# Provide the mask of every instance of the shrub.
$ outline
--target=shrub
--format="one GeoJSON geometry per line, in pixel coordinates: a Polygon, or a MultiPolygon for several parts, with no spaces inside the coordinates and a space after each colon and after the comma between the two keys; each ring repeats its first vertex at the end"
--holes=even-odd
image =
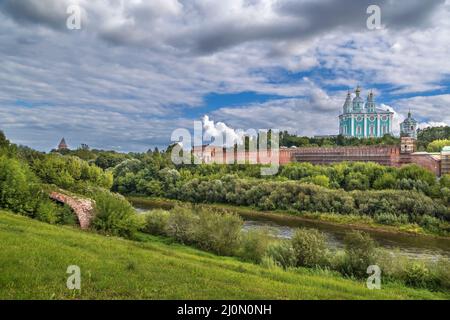
{"type": "Polygon", "coordinates": [[[440,228],[441,220],[438,219],[434,217],[427,215],[423,215],[425,216],[420,217],[420,221],[418,221],[420,225],[427,229],[427,230],[435,232],[439,232],[440,230],[440,228]]]}
{"type": "Polygon", "coordinates": [[[330,179],[325,175],[317,175],[315,176],[309,177],[301,179],[300,182],[305,183],[311,183],[320,186],[328,188],[330,185],[330,179]]]}
{"type": "Polygon", "coordinates": [[[444,260],[440,259],[436,264],[435,267],[431,270],[432,276],[435,279],[436,287],[446,289],[444,290],[450,291],[450,263],[448,260],[444,260]]]}
{"type": "Polygon", "coordinates": [[[169,222],[170,214],[168,211],[162,210],[153,210],[146,214],[145,215],[145,225],[143,229],[144,232],[154,235],[167,235],[167,231],[169,222]]]}
{"type": "Polygon", "coordinates": [[[238,215],[226,212],[208,211],[203,209],[199,211],[198,216],[199,218],[194,230],[195,234],[195,243],[202,249],[213,252],[220,255],[232,255],[239,248],[239,239],[243,223],[242,219],[238,215]]]}
{"type": "Polygon", "coordinates": [[[123,196],[106,191],[97,191],[94,196],[95,202],[95,216],[92,222],[92,226],[94,229],[107,234],[120,236],[128,238],[133,238],[140,227],[137,215],[134,209],[123,196]]]}
{"type": "Polygon", "coordinates": [[[345,236],[344,240],[345,248],[345,253],[346,253],[343,265],[341,267],[341,272],[349,276],[365,277],[367,269],[370,265],[374,265],[376,260],[377,255],[376,248],[377,250],[376,244],[372,238],[366,233],[359,231],[353,231],[345,236]]]}
{"type": "Polygon", "coordinates": [[[297,229],[291,241],[293,249],[295,256],[297,266],[314,267],[320,266],[324,264],[326,255],[327,257],[326,240],[324,234],[315,229],[297,229]]]}
{"type": "Polygon", "coordinates": [[[450,188],[450,174],[447,174],[443,175],[440,179],[440,186],[443,188],[450,188]]]}
{"type": "Polygon", "coordinates": [[[261,266],[267,269],[277,269],[280,267],[271,257],[267,256],[263,256],[260,263],[261,266]]]}
{"type": "Polygon", "coordinates": [[[57,214],[58,218],[57,222],[58,224],[69,225],[75,225],[78,223],[78,219],[73,211],[70,207],[66,205],[61,205],[63,206],[57,206],[57,214]]]}
{"type": "Polygon", "coordinates": [[[374,216],[374,218],[375,222],[386,225],[388,225],[407,224],[409,221],[409,219],[407,215],[400,215],[398,216],[394,214],[390,213],[379,213],[374,216]]]}
{"type": "Polygon", "coordinates": [[[284,241],[277,241],[270,244],[267,249],[267,256],[271,258],[277,265],[285,269],[296,266],[296,261],[295,252],[290,241],[282,240],[284,241]]]}
{"type": "Polygon", "coordinates": [[[41,202],[38,207],[36,213],[35,218],[39,219],[38,220],[52,224],[56,224],[57,223],[59,219],[57,215],[58,208],[57,205],[49,200],[50,201],[41,202]]]}
{"type": "Polygon", "coordinates": [[[424,263],[419,262],[415,262],[407,265],[404,271],[404,279],[406,284],[409,285],[419,287],[426,287],[428,283],[429,283],[431,279],[429,270],[424,263]]]}
{"type": "Polygon", "coordinates": [[[242,234],[240,243],[239,256],[246,260],[251,261],[256,263],[260,263],[267,250],[270,241],[270,237],[268,229],[259,229],[257,230],[250,230],[242,234]]]}
{"type": "Polygon", "coordinates": [[[175,207],[171,212],[168,222],[167,232],[168,236],[172,237],[177,241],[183,243],[192,243],[194,240],[195,230],[195,226],[198,222],[198,217],[190,209],[183,207],[175,207]]]}

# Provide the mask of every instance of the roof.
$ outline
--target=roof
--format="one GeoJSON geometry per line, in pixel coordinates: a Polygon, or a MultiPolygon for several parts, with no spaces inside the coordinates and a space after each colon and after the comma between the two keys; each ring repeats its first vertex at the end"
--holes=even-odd
{"type": "Polygon", "coordinates": [[[445,146],[442,150],[442,152],[450,152],[450,146],[445,146]]]}
{"type": "Polygon", "coordinates": [[[58,146],[58,149],[68,149],[68,147],[66,143],[65,138],[62,138],[58,146]]]}

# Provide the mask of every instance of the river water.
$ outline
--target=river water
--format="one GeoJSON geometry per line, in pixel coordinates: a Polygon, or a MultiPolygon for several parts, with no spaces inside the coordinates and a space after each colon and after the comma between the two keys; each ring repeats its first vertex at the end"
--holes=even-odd
{"type": "MultiPolygon", "coordinates": [[[[244,220],[244,230],[267,228],[275,237],[287,239],[291,238],[296,228],[304,227],[317,229],[325,234],[327,238],[328,244],[331,248],[342,248],[345,235],[353,229],[349,226],[332,224],[320,221],[304,219],[293,216],[277,214],[269,214],[256,211],[249,213],[238,212],[244,220]]],[[[401,233],[394,233],[372,230],[364,230],[382,247],[393,252],[396,255],[406,256],[410,258],[424,260],[450,259],[450,239],[416,235],[401,233]]],[[[134,203],[137,212],[144,212],[149,210],[156,209],[156,205],[145,205],[141,203],[134,203]]]]}

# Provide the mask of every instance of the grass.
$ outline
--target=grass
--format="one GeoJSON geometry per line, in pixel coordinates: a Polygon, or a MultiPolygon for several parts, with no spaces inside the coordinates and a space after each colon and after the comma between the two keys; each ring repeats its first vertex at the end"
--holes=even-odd
{"type": "Polygon", "coordinates": [[[363,282],[347,279],[325,272],[302,269],[290,271],[285,271],[278,269],[266,269],[260,266],[241,262],[233,258],[220,257],[154,237],[141,234],[140,241],[131,241],[113,237],[107,237],[66,226],[54,226],[0,210],[0,299],[264,299],[450,299],[448,294],[408,288],[400,284],[390,284],[383,286],[382,290],[368,290],[363,282]],[[81,291],[71,291],[66,288],[67,270],[68,265],[79,265],[82,274],[81,291]]]}

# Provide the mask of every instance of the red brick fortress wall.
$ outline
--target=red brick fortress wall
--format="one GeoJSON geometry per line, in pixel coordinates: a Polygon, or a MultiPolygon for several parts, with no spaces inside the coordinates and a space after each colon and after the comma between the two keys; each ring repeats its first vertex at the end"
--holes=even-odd
{"type": "Polygon", "coordinates": [[[411,163],[414,163],[431,171],[437,176],[441,176],[441,160],[436,158],[429,154],[427,154],[416,153],[411,155],[411,163]]]}
{"type": "Polygon", "coordinates": [[[347,161],[352,162],[373,162],[388,166],[399,166],[400,156],[400,146],[365,146],[361,147],[322,147],[300,148],[295,149],[292,156],[294,162],[309,162],[315,164],[329,164],[347,161]]]}

